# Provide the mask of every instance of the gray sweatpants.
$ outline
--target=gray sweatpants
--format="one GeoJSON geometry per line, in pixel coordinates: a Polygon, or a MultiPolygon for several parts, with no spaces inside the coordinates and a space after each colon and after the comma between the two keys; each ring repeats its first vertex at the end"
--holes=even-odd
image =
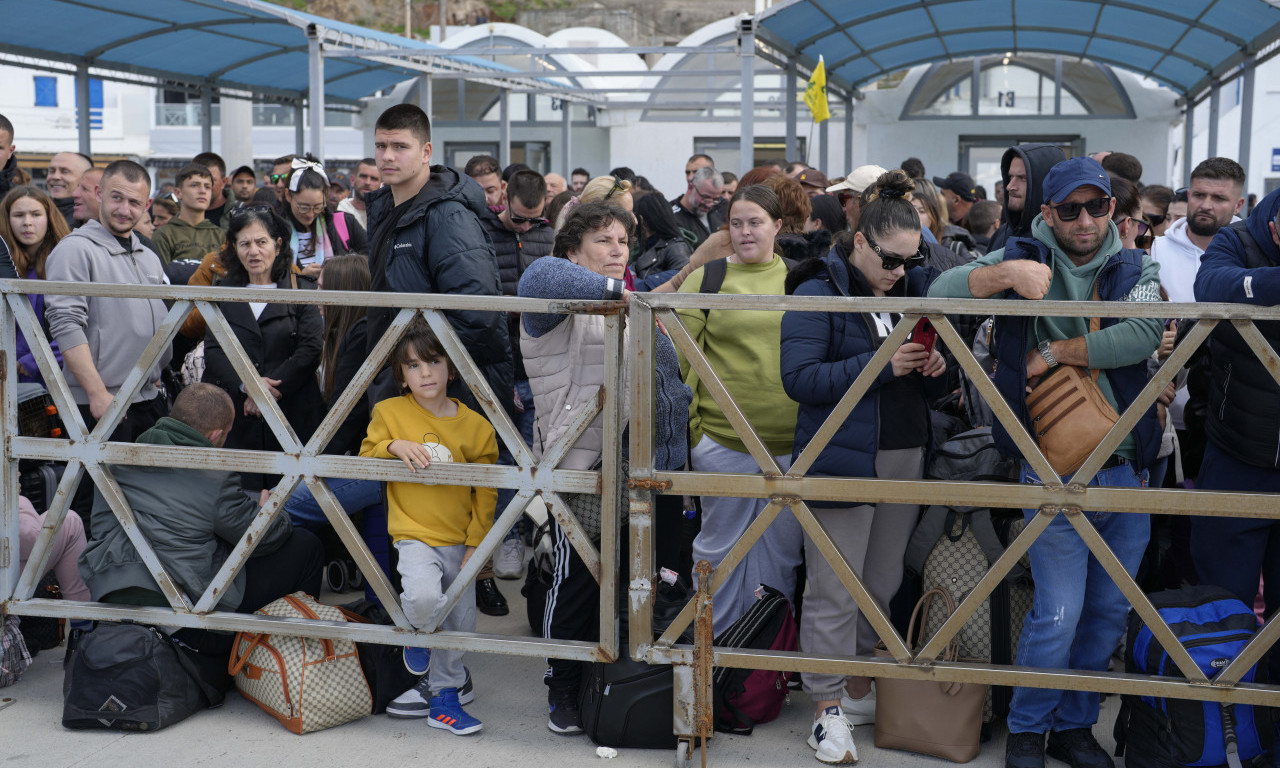
{"type": "MultiPolygon", "coordinates": [[[[758,585],[765,584],[779,590],[790,600],[794,599],[797,567],[801,564],[803,545],[803,530],[789,509],[783,510],[713,596],[713,627],[717,635],[744,614],[755,600],[754,593],[758,585]]],[[[717,568],[733,545],[759,515],[768,502],[764,499],[703,496],[701,500],[702,510],[701,530],[692,544],[694,564],[705,558],[717,568]]],[[[694,471],[757,474],[761,471],[752,455],[725,447],[704,435],[691,452],[694,471]]],[[[791,456],[774,456],[783,472],[791,466],[791,456]]]]}
{"type": "MultiPolygon", "coordinates": [[[[880,606],[886,609],[902,582],[905,550],[918,519],[919,505],[882,503],[844,508],[813,509],[817,519],[880,606]]],[[[807,535],[804,540],[807,575],[799,637],[801,649],[808,655],[835,656],[872,655],[878,636],[832,568],[807,535]]],[[[923,448],[878,451],[875,464],[877,477],[885,479],[918,479],[923,473],[923,448]]],[[[802,678],[804,689],[815,701],[836,700],[842,696],[847,677],[843,675],[805,672],[802,678]]]]}
{"type": "MultiPolygon", "coordinates": [[[[408,620],[416,628],[422,627],[445,601],[445,594],[460,571],[465,545],[433,547],[417,540],[401,540],[396,542],[398,553],[398,569],[402,582],[402,607],[408,620]]],[[[464,651],[436,647],[432,650],[429,674],[430,691],[434,695],[447,688],[460,688],[466,679],[463,661],[464,651]]],[[[474,632],[476,628],[475,587],[472,581],[440,625],[440,630],[474,632]]]]}

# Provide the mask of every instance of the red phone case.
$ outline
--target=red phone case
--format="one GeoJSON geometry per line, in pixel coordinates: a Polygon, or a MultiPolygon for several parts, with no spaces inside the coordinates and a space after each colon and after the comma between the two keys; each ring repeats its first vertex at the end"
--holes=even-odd
{"type": "Polygon", "coordinates": [[[937,335],[936,329],[932,325],[928,318],[922,317],[917,323],[909,336],[908,341],[923,344],[927,353],[931,354],[937,335]]]}

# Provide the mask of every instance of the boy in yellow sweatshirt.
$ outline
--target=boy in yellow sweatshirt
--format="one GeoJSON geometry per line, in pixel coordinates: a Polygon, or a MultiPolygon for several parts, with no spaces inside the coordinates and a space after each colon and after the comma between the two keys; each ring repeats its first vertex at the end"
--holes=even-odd
{"type": "MultiPolygon", "coordinates": [[[[421,318],[412,324],[392,355],[391,368],[403,395],[376,404],[360,456],[401,459],[414,473],[436,462],[495,463],[498,453],[494,428],[480,415],[446,394],[447,386],[457,375],[442,346],[421,318]]],[[[422,627],[443,603],[448,589],[492,525],[497,495],[495,488],[392,482],[387,484],[388,528],[398,553],[398,568],[402,581],[402,604],[407,618],[416,627],[422,627]]],[[[407,669],[423,677],[416,686],[395,699],[387,713],[404,717],[428,716],[428,725],[462,735],[480,731],[482,723],[464,711],[458,696],[466,677],[461,650],[436,649],[433,660],[430,648],[406,647],[403,654],[407,669]]],[[[443,630],[473,632],[476,628],[475,598],[473,582],[440,625],[443,630]]]]}

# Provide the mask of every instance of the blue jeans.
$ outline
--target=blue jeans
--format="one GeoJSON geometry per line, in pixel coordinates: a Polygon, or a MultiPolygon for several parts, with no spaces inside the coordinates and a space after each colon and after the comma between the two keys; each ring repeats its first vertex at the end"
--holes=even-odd
{"type": "MultiPolygon", "coordinates": [[[[1059,514],[1031,546],[1029,554],[1035,589],[1033,606],[1024,623],[1015,663],[1025,667],[1102,671],[1107,669],[1112,655],[1122,638],[1130,605],[1068,521],[1059,514]]],[[[1056,731],[1090,727],[1098,720],[1100,695],[1093,692],[1015,687],[1007,723],[1011,733],[1056,731]]],[[[1150,524],[1147,515],[1132,513],[1084,512],[1091,524],[1095,527],[1131,576],[1136,572],[1150,537],[1150,524]]],[[[1113,487],[1146,487],[1145,473],[1140,477],[1128,463],[1100,471],[1089,485],[1113,487]]],[[[1021,473],[1022,483],[1041,484],[1034,471],[1024,462],[1021,473]]],[[[1023,512],[1029,523],[1039,510],[1029,509],[1023,512]]]]}
{"type": "MultiPolygon", "coordinates": [[[[350,515],[382,502],[381,483],[364,479],[326,478],[329,488],[346,512],[350,515]]],[[[304,483],[300,482],[285,504],[284,510],[295,525],[310,528],[315,528],[327,525],[327,519],[310,490],[304,483]]]]}

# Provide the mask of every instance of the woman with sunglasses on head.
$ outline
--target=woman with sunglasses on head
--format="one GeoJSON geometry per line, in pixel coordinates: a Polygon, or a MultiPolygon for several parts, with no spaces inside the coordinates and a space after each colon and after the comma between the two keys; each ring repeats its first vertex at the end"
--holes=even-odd
{"type": "Polygon", "coordinates": [[[1149,248],[1153,239],[1165,235],[1167,229],[1172,222],[1169,213],[1169,209],[1174,200],[1174,192],[1171,188],[1161,185],[1147,185],[1141,189],[1141,205],[1142,217],[1147,223],[1149,227],[1147,234],[1138,239],[1138,246],[1145,249],[1149,248]]]}
{"type": "MultiPolygon", "coordinates": [[[[678,316],[783,472],[790,466],[797,405],[785,394],[779,375],[780,313],[768,311],[681,309],[678,316]]],[[[776,238],[782,227],[782,208],[776,194],[761,184],[738,188],[730,203],[728,221],[732,255],[695,270],[680,287],[680,293],[698,293],[783,295],[788,267],[777,251],[776,238]]],[[[724,630],[752,606],[758,584],[767,584],[793,599],[802,550],[802,530],[790,510],[783,510],[715,593],[713,622],[716,633],[724,630]]],[[[690,408],[691,455],[694,471],[757,474],[762,469],[686,358],[681,359],[682,370],[695,395],[690,408]]],[[[705,559],[716,567],[766,505],[766,499],[703,496],[701,530],[693,540],[693,563],[705,559]]]]}
{"type": "Polygon", "coordinates": [[[351,252],[368,252],[368,243],[365,231],[356,218],[349,213],[329,211],[327,205],[330,184],[323,167],[311,154],[293,159],[288,182],[284,191],[283,214],[291,225],[290,246],[295,256],[295,262],[305,275],[314,279],[319,275],[323,262],[330,257],[351,252]]]}
{"type": "MultiPolygon", "coordinates": [[[[33,186],[21,185],[11,189],[0,202],[0,238],[7,247],[17,276],[26,279],[45,279],[45,265],[49,254],[62,238],[69,234],[65,219],[59,212],[51,198],[43,191],[33,186]]],[[[15,357],[19,382],[44,383],[22,329],[17,327],[15,357]]],[[[27,298],[41,324],[45,326],[43,294],[28,294],[27,298]]],[[[50,338],[51,347],[60,367],[62,362],[58,343],[50,338]]]]}
{"type": "MultiPolygon", "coordinates": [[[[323,325],[317,306],[309,304],[242,302],[218,302],[222,314],[262,380],[269,394],[279,403],[285,417],[301,441],[308,440],[323,415],[324,404],[315,375],[322,351],[323,325]]],[[[231,210],[226,241],[219,257],[225,273],[214,285],[278,290],[315,289],[314,282],[293,272],[288,223],[272,211],[254,207],[231,210]]],[[[225,444],[229,448],[275,451],[280,449],[274,434],[263,419],[255,402],[249,399],[222,343],[210,326],[205,335],[205,369],[202,380],[225,388],[235,405],[236,418],[225,444]]],[[[246,491],[257,491],[277,481],[273,477],[244,473],[241,478],[246,491]]]]}
{"type": "MultiPolygon", "coordinates": [[[[899,346],[867,392],[817,458],[807,475],[915,480],[922,477],[930,438],[929,398],[945,388],[943,355],[932,344],[909,340],[899,346]]],[[[922,296],[937,272],[926,266],[919,216],[911,203],[913,181],[900,169],[879,176],[864,205],[856,232],[842,234],[828,256],[800,264],[787,279],[789,293],[799,296],[849,297],[863,299],[922,296]]],[[[901,313],[872,311],[860,313],[785,312],[781,330],[781,375],[787,394],[799,403],[794,452],[799,457],[870,360],[903,317],[901,313]]],[[[902,580],[904,553],[918,517],[918,505],[886,503],[809,502],[810,507],[880,606],[886,611],[902,580]]],[[[820,551],[805,537],[807,584],[799,641],[807,653],[831,656],[870,656],[879,638],[820,551]]],[[[808,743],[825,763],[851,763],[857,756],[851,733],[854,725],[874,722],[875,700],[871,678],[805,672],[803,686],[815,703],[816,715],[808,743]]]]}

